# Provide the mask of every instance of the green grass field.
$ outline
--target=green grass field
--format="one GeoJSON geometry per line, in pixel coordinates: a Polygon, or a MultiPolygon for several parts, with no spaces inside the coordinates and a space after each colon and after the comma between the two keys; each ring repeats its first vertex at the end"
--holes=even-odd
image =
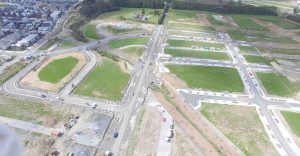
{"type": "Polygon", "coordinates": [[[300,50],[294,49],[270,49],[271,52],[275,54],[281,54],[296,55],[300,55],[300,50]]]}
{"type": "Polygon", "coordinates": [[[115,62],[111,60],[103,58],[103,61],[101,65],[99,65],[90,73],[88,75],[83,81],[80,85],[75,91],[75,94],[80,95],[93,97],[107,99],[115,101],[120,101],[123,96],[122,92],[125,88],[130,78],[129,74],[123,72],[120,66],[115,62]]]}
{"type": "Polygon", "coordinates": [[[135,37],[135,38],[119,39],[113,40],[108,43],[108,44],[110,48],[118,48],[123,47],[129,45],[146,45],[148,43],[149,39],[150,38],[144,37],[135,37]]]}
{"type": "Polygon", "coordinates": [[[283,116],[287,122],[294,134],[296,134],[299,138],[300,136],[300,123],[299,125],[300,117],[300,113],[292,112],[283,111],[281,112],[283,116]]]}
{"type": "Polygon", "coordinates": [[[172,55],[174,57],[188,57],[204,59],[208,59],[223,60],[230,60],[230,59],[226,53],[219,52],[215,52],[199,51],[191,51],[185,50],[169,49],[165,49],[165,53],[172,55]]]}
{"type": "Polygon", "coordinates": [[[98,40],[100,39],[99,33],[98,35],[96,28],[96,24],[92,24],[88,23],[89,24],[85,24],[82,29],[83,34],[86,38],[98,40]]]}
{"type": "Polygon", "coordinates": [[[285,76],[274,73],[267,73],[257,72],[256,74],[257,76],[260,80],[267,92],[272,95],[281,96],[285,97],[294,96],[297,92],[298,91],[297,89],[285,76]]]}
{"type": "MultiPolygon", "coordinates": [[[[129,21],[133,22],[142,23],[156,24],[157,23],[160,16],[154,15],[153,13],[155,9],[152,9],[144,8],[145,10],[145,15],[149,15],[149,19],[145,21],[133,18],[134,15],[137,14],[141,14],[143,8],[121,8],[121,10],[115,11],[110,12],[102,14],[95,19],[98,20],[109,19],[116,20],[129,21]]],[[[162,14],[162,10],[161,9],[157,9],[160,13],[161,14],[162,14]]]]}
{"type": "Polygon", "coordinates": [[[188,28],[196,29],[207,30],[213,31],[216,30],[212,27],[205,26],[197,23],[191,23],[181,22],[179,23],[169,23],[168,26],[173,27],[188,28]]]}
{"type": "Polygon", "coordinates": [[[223,22],[214,18],[213,15],[208,14],[206,15],[208,22],[209,20],[210,24],[219,26],[223,26],[227,24],[223,22]]]}
{"type": "Polygon", "coordinates": [[[241,51],[248,52],[256,52],[258,51],[254,48],[256,47],[248,46],[239,46],[239,48],[241,51]]]}
{"type": "Polygon", "coordinates": [[[248,63],[254,63],[261,64],[270,65],[270,64],[264,57],[260,56],[248,55],[244,55],[244,57],[248,63]]]}
{"type": "Polygon", "coordinates": [[[44,67],[38,74],[39,79],[42,81],[53,83],[57,83],[70,73],[75,66],[76,66],[79,61],[77,58],[73,57],[65,57],[67,58],[58,59],[51,62],[44,67]]]}
{"type": "Polygon", "coordinates": [[[225,45],[220,43],[214,43],[204,42],[190,41],[184,40],[180,40],[170,39],[172,40],[168,40],[167,42],[170,46],[179,47],[195,47],[193,46],[202,47],[210,47],[224,49],[225,47],[225,45]]]}
{"type": "Polygon", "coordinates": [[[258,24],[250,18],[246,17],[247,16],[235,15],[236,16],[231,16],[234,21],[237,25],[239,25],[240,28],[250,30],[266,31],[268,30],[268,29],[258,24]]]}
{"type": "Polygon", "coordinates": [[[117,34],[130,32],[134,32],[139,30],[141,29],[133,28],[132,29],[126,28],[120,28],[113,26],[109,25],[108,27],[107,25],[107,30],[113,33],[113,34],[117,34]]]}
{"type": "Polygon", "coordinates": [[[39,50],[46,50],[50,48],[52,46],[58,42],[58,39],[56,38],[52,39],[51,39],[40,47],[39,50]]]}
{"type": "Polygon", "coordinates": [[[252,107],[238,106],[233,106],[218,104],[212,104],[202,103],[201,105],[200,112],[212,123],[228,138],[246,155],[249,156],[278,155],[276,150],[273,146],[268,136],[265,132],[264,128],[260,120],[256,110],[252,107]]]}
{"type": "Polygon", "coordinates": [[[219,91],[240,92],[244,92],[244,86],[242,81],[237,70],[232,68],[216,67],[201,66],[181,65],[167,65],[171,72],[178,76],[181,79],[187,83],[188,87],[195,88],[201,88],[213,91],[219,91]]]}
{"type": "Polygon", "coordinates": [[[144,53],[145,49],[144,47],[131,47],[123,49],[123,51],[129,54],[133,54],[139,56],[140,56],[144,53]]]}
{"type": "Polygon", "coordinates": [[[170,9],[169,13],[168,14],[168,19],[172,21],[175,21],[179,19],[192,20],[196,18],[197,11],[193,10],[184,10],[170,9]]]}

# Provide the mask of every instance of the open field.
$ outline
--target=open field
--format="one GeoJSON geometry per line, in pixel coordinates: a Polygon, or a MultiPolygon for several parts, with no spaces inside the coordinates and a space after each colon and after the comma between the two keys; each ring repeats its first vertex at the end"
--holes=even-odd
{"type": "Polygon", "coordinates": [[[46,65],[38,74],[40,80],[52,83],[57,83],[70,73],[79,61],[77,58],[69,56],[69,57],[64,58],[55,60],[46,65]]]}
{"type": "Polygon", "coordinates": [[[52,121],[48,119],[51,119],[56,122],[62,121],[64,118],[66,114],[65,112],[56,110],[51,107],[51,106],[41,103],[33,102],[22,100],[18,100],[13,98],[0,96],[0,116],[17,119],[25,121],[28,121],[36,123],[42,125],[47,125],[46,121],[52,121]]]}
{"type": "Polygon", "coordinates": [[[60,44],[60,48],[67,49],[65,48],[70,48],[76,46],[76,44],[71,41],[64,41],[60,44]]]}
{"type": "Polygon", "coordinates": [[[257,51],[254,47],[250,46],[240,46],[238,47],[241,51],[246,52],[257,52],[257,51]]]}
{"type": "Polygon", "coordinates": [[[206,15],[208,22],[209,20],[210,24],[219,26],[223,26],[227,24],[227,23],[224,22],[216,19],[213,15],[209,14],[206,15]]]}
{"type": "Polygon", "coordinates": [[[56,92],[60,89],[68,82],[83,68],[86,63],[86,59],[84,55],[81,53],[77,52],[73,52],[73,53],[62,54],[51,57],[46,60],[39,66],[35,69],[28,73],[25,77],[21,79],[20,83],[22,86],[37,89],[48,91],[56,92]]]}
{"type": "Polygon", "coordinates": [[[300,136],[300,123],[299,125],[300,117],[300,113],[292,112],[282,111],[281,114],[282,114],[284,118],[287,122],[289,126],[295,135],[296,134],[299,138],[300,136]]]}
{"type": "Polygon", "coordinates": [[[213,31],[216,30],[212,27],[205,26],[197,23],[189,23],[181,22],[183,23],[179,22],[174,23],[172,22],[171,24],[171,22],[167,25],[173,27],[188,28],[196,29],[207,30],[213,31]]]}
{"type": "Polygon", "coordinates": [[[231,16],[235,23],[238,24],[239,27],[243,29],[252,30],[267,31],[268,29],[258,24],[250,18],[246,17],[247,16],[238,15],[234,15],[236,16],[231,16]]]}
{"type": "Polygon", "coordinates": [[[1,85],[11,78],[12,77],[19,71],[27,65],[27,63],[21,61],[19,62],[18,62],[12,65],[5,69],[3,73],[1,74],[0,75],[0,85],[1,85]]]}
{"type": "Polygon", "coordinates": [[[257,77],[258,77],[266,90],[269,94],[273,95],[286,97],[293,96],[297,93],[297,88],[284,76],[279,74],[273,73],[268,73],[256,72],[257,77]]]}
{"type": "Polygon", "coordinates": [[[188,57],[204,59],[208,59],[223,60],[230,60],[230,59],[226,53],[219,52],[215,52],[199,51],[191,51],[185,50],[169,49],[165,49],[165,53],[168,54],[172,55],[174,57],[188,57]]]}
{"type": "Polygon", "coordinates": [[[146,45],[148,43],[149,39],[150,38],[144,37],[138,37],[134,38],[120,39],[113,40],[108,43],[109,47],[112,48],[118,48],[123,47],[129,45],[146,45]]]}
{"type": "Polygon", "coordinates": [[[264,57],[260,56],[248,55],[244,55],[244,57],[248,63],[252,63],[263,64],[270,65],[270,64],[264,57]]]}
{"type": "MultiPolygon", "coordinates": [[[[128,21],[141,23],[156,24],[158,21],[159,16],[158,15],[154,15],[153,13],[155,9],[141,8],[122,8],[121,10],[117,11],[110,12],[102,14],[95,19],[96,20],[101,20],[105,19],[116,20],[128,21]],[[134,15],[138,14],[142,14],[142,10],[145,9],[145,15],[149,16],[149,19],[144,21],[145,20],[140,20],[133,17],[134,15]]],[[[161,9],[157,9],[160,13],[161,15],[162,11],[161,9]]]]}
{"type": "Polygon", "coordinates": [[[300,25],[292,21],[287,20],[274,16],[259,16],[255,17],[255,18],[265,21],[272,23],[276,25],[285,29],[299,29],[300,27],[300,25]]]}
{"type": "Polygon", "coordinates": [[[242,81],[237,70],[232,68],[216,67],[202,66],[180,65],[167,65],[171,72],[178,76],[181,79],[187,83],[188,87],[193,88],[200,88],[209,90],[214,91],[219,91],[240,92],[244,92],[244,86],[242,81]]]}
{"type": "Polygon", "coordinates": [[[236,31],[230,30],[231,31],[227,31],[230,36],[233,40],[239,40],[251,42],[262,41],[269,42],[280,43],[295,44],[299,43],[292,39],[287,37],[283,37],[273,36],[261,34],[247,34],[236,31]]]}
{"type": "Polygon", "coordinates": [[[133,54],[139,56],[140,56],[144,53],[145,49],[144,47],[130,47],[123,49],[123,51],[129,54],[133,54]]]}
{"type": "Polygon", "coordinates": [[[56,38],[52,39],[51,39],[44,44],[44,45],[39,48],[39,50],[47,50],[48,49],[56,43],[58,42],[58,39],[56,38]]]}
{"type": "Polygon", "coordinates": [[[232,106],[216,104],[211,104],[203,103],[199,111],[211,122],[228,138],[246,155],[278,155],[275,148],[274,148],[267,135],[256,111],[255,108],[248,107],[242,106],[232,106]]]}
{"type": "Polygon", "coordinates": [[[134,32],[139,30],[141,29],[133,28],[132,29],[126,28],[121,28],[114,26],[109,25],[109,26],[106,27],[108,31],[112,32],[114,34],[124,33],[129,32],[134,32]]]}
{"type": "Polygon", "coordinates": [[[108,59],[102,58],[102,60],[101,64],[94,68],[94,70],[90,72],[87,76],[75,91],[75,94],[85,96],[95,97],[98,98],[102,98],[117,101],[122,99],[123,93],[122,93],[126,86],[129,80],[130,76],[129,74],[123,72],[121,68],[117,63],[113,61],[108,59]]]}
{"type": "Polygon", "coordinates": [[[172,40],[168,40],[167,42],[170,46],[179,47],[195,47],[193,46],[202,47],[212,47],[222,49],[226,48],[225,47],[225,45],[220,43],[216,43],[204,42],[191,41],[185,40],[180,40],[170,39],[172,40]]]}
{"type": "Polygon", "coordinates": [[[96,25],[94,24],[85,24],[82,29],[83,34],[86,38],[93,39],[97,40],[101,38],[100,37],[98,33],[97,34],[96,25]]]}

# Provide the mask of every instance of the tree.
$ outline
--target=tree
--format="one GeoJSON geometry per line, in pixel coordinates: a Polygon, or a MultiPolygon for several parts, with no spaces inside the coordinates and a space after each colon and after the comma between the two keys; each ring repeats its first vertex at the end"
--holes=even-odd
{"type": "Polygon", "coordinates": [[[142,12],[143,16],[145,13],[145,9],[143,7],[142,12]]]}

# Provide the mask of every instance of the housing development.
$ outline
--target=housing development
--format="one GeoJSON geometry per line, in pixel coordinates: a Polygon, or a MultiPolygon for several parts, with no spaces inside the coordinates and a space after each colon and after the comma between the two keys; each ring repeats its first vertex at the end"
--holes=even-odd
{"type": "Polygon", "coordinates": [[[202,156],[228,155],[271,156],[269,155],[294,156],[300,155],[300,21],[298,1],[286,0],[253,0],[231,1],[207,0],[175,0],[169,1],[157,0],[79,0],[0,0],[0,152],[0,156],[43,156],[146,156],[150,155],[163,156],[202,156]]]}

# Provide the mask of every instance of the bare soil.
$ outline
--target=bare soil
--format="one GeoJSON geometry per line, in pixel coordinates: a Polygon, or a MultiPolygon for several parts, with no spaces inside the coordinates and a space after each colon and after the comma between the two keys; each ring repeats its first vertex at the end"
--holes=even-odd
{"type": "Polygon", "coordinates": [[[50,58],[43,62],[41,66],[36,70],[35,71],[33,70],[24,77],[20,82],[24,87],[34,88],[44,90],[53,92],[57,92],[68,82],[83,68],[86,63],[86,60],[85,55],[79,52],[74,52],[72,53],[63,54],[55,56],[54,56],[50,58]],[[76,58],[80,61],[77,64],[70,73],[59,82],[55,84],[39,80],[38,74],[46,65],[55,60],[64,58],[68,57],[71,56],[76,58]]]}

